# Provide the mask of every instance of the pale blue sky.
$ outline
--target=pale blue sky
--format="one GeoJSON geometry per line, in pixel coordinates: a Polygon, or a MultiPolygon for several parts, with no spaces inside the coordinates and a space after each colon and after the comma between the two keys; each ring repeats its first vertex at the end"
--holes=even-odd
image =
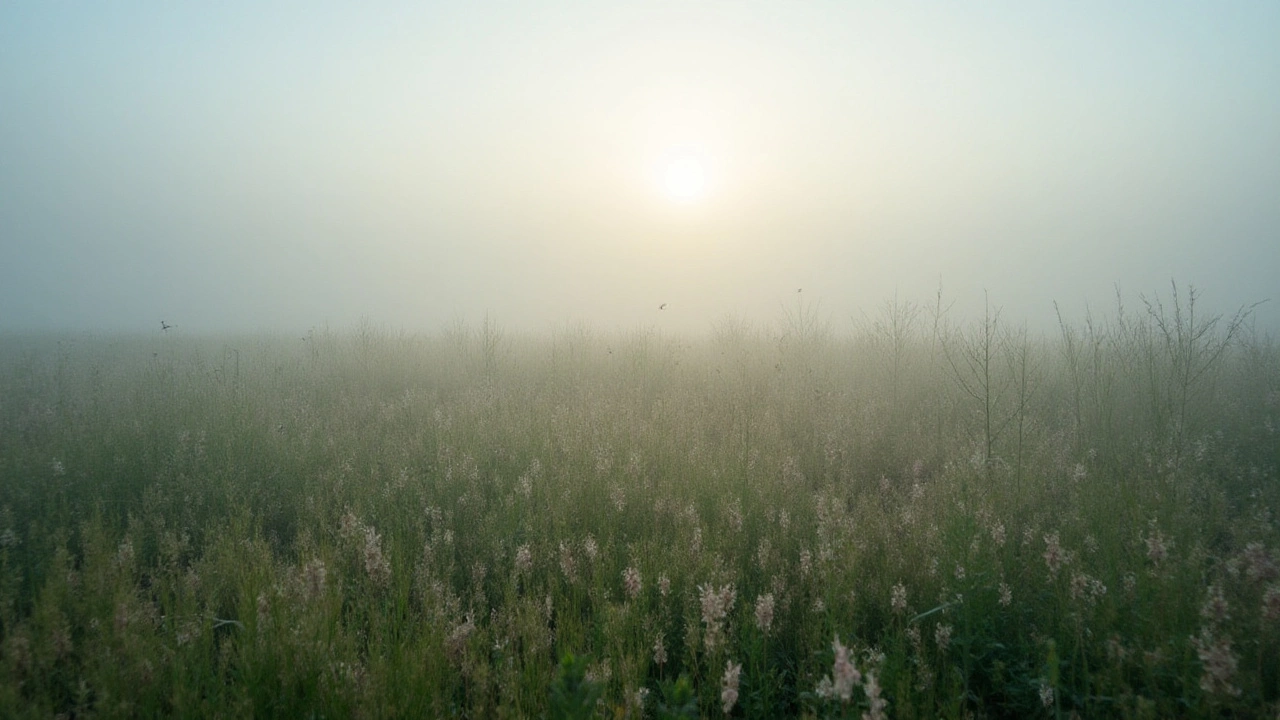
{"type": "Polygon", "coordinates": [[[841,325],[893,295],[928,300],[940,279],[961,312],[980,304],[984,288],[1011,316],[1045,323],[1056,299],[1070,314],[1107,304],[1116,282],[1131,294],[1164,290],[1171,278],[1199,286],[1207,303],[1223,309],[1270,297],[1259,317],[1280,325],[1280,2],[826,3],[638,3],[573,2],[425,4],[249,3],[3,3],[0,15],[0,328],[154,329],[162,317],[190,331],[348,326],[362,317],[396,327],[432,330],[456,317],[475,320],[487,312],[509,327],[544,329],[568,320],[700,330],[728,312],[770,322],[799,286],[841,325]],[[682,204],[664,193],[660,179],[666,160],[686,151],[702,159],[709,181],[704,197],[682,204]]]}

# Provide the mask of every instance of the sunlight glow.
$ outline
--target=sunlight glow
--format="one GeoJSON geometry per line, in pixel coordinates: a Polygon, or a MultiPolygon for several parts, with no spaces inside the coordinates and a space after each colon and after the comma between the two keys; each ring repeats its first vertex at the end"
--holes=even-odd
{"type": "Polygon", "coordinates": [[[674,157],[668,162],[663,179],[663,185],[669,195],[678,200],[688,202],[699,198],[704,192],[706,185],[706,174],[701,160],[693,154],[683,154],[674,157]]]}

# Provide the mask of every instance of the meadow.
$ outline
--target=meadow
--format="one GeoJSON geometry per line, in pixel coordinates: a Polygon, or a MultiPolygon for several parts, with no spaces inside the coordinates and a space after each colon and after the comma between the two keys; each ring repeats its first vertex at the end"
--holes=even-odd
{"type": "Polygon", "coordinates": [[[992,306],[980,319],[954,319],[943,302],[891,301],[853,323],[796,298],[768,328],[727,317],[700,337],[566,324],[536,336],[458,322],[433,335],[406,334],[374,325],[288,337],[211,337],[171,330],[150,335],[0,335],[0,715],[7,717],[896,717],[1273,718],[1280,710],[1280,348],[1247,315],[1205,315],[1194,294],[1173,288],[1036,335],[992,306]]]}

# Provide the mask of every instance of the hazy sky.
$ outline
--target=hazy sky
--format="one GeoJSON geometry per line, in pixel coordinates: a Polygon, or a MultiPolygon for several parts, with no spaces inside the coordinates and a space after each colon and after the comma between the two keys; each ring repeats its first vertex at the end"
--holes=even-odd
{"type": "Polygon", "coordinates": [[[1088,301],[1106,308],[1115,283],[1131,294],[1165,290],[1171,278],[1200,287],[1206,302],[1220,309],[1272,297],[1259,316],[1280,328],[1280,2],[871,3],[826,2],[228,3],[60,3],[14,1],[0,4],[0,327],[157,331],[161,318],[190,331],[343,328],[365,317],[385,326],[432,330],[457,317],[475,322],[487,312],[508,328],[546,329],[579,318],[606,326],[700,329],[728,313],[771,322],[799,288],[841,327],[891,296],[928,301],[940,282],[961,310],[980,304],[984,288],[1012,316],[1040,322],[1052,317],[1054,299],[1078,316],[1088,301]],[[701,166],[706,186],[692,199],[674,198],[663,180],[676,158],[701,166]]]}

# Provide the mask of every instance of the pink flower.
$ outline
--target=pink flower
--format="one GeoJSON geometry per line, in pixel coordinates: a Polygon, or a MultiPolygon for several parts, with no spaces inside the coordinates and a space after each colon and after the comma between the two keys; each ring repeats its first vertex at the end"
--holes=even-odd
{"type": "Polygon", "coordinates": [[[1012,596],[1011,589],[1003,580],[999,585],[999,602],[1001,606],[1006,607],[1010,606],[1012,601],[1012,596]]]}
{"type": "Polygon", "coordinates": [[[1231,682],[1238,665],[1238,660],[1232,651],[1230,638],[1214,639],[1210,628],[1204,627],[1199,637],[1192,637],[1192,643],[1203,666],[1203,674],[1199,685],[1206,693],[1238,696],[1242,690],[1231,682]]]}
{"type": "Polygon", "coordinates": [[[768,633],[771,628],[774,616],[775,606],[774,596],[769,592],[758,597],[755,606],[755,614],[757,627],[764,633],[768,633]]]}
{"type": "Polygon", "coordinates": [[[1244,551],[1244,558],[1246,565],[1246,575],[1250,581],[1255,582],[1272,580],[1280,576],[1280,569],[1272,558],[1263,544],[1258,542],[1248,543],[1244,551]]]}
{"type": "Polygon", "coordinates": [[[700,599],[703,621],[706,626],[705,645],[710,650],[718,646],[720,641],[725,617],[732,608],[736,600],[736,592],[732,584],[723,586],[717,591],[711,584],[699,586],[700,599]]]}
{"type": "Polygon", "coordinates": [[[731,661],[727,661],[725,672],[722,679],[722,690],[721,697],[724,714],[729,714],[737,702],[739,694],[739,680],[741,669],[741,664],[736,664],[731,661]]]}
{"type": "Polygon", "coordinates": [[[1215,584],[1208,589],[1208,595],[1200,612],[1202,617],[1218,624],[1225,622],[1229,617],[1229,605],[1225,597],[1221,585],[1215,584]]]}
{"type": "Polygon", "coordinates": [[[905,612],[907,605],[907,592],[905,586],[900,582],[892,586],[891,595],[891,607],[895,613],[899,613],[905,612]]]}
{"type": "Polygon", "coordinates": [[[642,588],[642,584],[640,574],[637,568],[632,566],[625,569],[623,573],[623,580],[625,592],[630,599],[635,600],[639,595],[642,588]]]}
{"type": "Polygon", "coordinates": [[[849,649],[842,644],[836,636],[833,640],[832,646],[834,657],[832,672],[831,676],[825,676],[819,684],[816,692],[820,697],[839,700],[844,703],[850,702],[852,698],[852,689],[854,685],[861,683],[862,679],[861,675],[851,661],[849,649]]]}
{"type": "Polygon", "coordinates": [[[947,624],[938,624],[935,629],[935,640],[940,652],[945,653],[948,649],[952,634],[953,629],[951,625],[947,624]]]}
{"type": "Polygon", "coordinates": [[[861,715],[862,720],[886,720],[887,716],[884,712],[889,702],[881,697],[881,689],[872,672],[868,671],[865,675],[863,686],[869,702],[869,710],[861,715]]]}
{"type": "Polygon", "coordinates": [[[1046,544],[1046,549],[1043,554],[1043,557],[1049,570],[1051,578],[1055,578],[1059,569],[1070,562],[1069,556],[1061,547],[1058,532],[1045,535],[1044,540],[1046,544]]]}
{"type": "Polygon", "coordinates": [[[1271,585],[1264,593],[1262,601],[1262,613],[1264,618],[1268,621],[1273,621],[1280,620],[1280,585],[1271,585]]]}
{"type": "Polygon", "coordinates": [[[655,663],[660,667],[664,665],[668,659],[663,636],[660,632],[656,637],[653,647],[653,655],[655,663]]]}
{"type": "Polygon", "coordinates": [[[532,568],[532,554],[529,544],[523,544],[517,548],[515,559],[515,567],[517,574],[527,574],[532,568]]]}

